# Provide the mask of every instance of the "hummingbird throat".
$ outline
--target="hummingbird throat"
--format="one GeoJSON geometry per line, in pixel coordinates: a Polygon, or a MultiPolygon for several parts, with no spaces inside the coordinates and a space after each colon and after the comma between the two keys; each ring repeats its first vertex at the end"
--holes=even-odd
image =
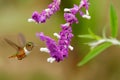
{"type": "Polygon", "coordinates": [[[25,46],[24,49],[24,51],[27,56],[31,51],[27,50],[25,46]]]}

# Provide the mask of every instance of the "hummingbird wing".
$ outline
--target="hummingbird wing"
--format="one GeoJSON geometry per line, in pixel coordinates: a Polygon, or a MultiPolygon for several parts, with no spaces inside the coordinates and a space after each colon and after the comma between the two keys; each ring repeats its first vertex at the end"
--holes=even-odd
{"type": "Polygon", "coordinates": [[[24,47],[26,43],[26,40],[23,34],[21,33],[19,33],[18,36],[18,40],[21,46],[24,47]]]}
{"type": "Polygon", "coordinates": [[[18,49],[22,48],[13,42],[5,38],[4,40],[10,45],[17,50],[20,50],[18,49]]]}

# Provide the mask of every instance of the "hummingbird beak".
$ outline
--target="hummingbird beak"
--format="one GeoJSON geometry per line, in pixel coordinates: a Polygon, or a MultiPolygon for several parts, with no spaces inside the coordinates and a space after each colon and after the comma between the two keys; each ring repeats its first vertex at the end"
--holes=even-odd
{"type": "Polygon", "coordinates": [[[40,46],[34,43],[35,44],[32,46],[36,47],[40,46]]]}

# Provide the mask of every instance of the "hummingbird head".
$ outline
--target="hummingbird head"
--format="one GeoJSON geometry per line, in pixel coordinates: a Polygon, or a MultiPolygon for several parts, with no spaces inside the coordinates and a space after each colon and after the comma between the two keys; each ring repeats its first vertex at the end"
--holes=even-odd
{"type": "Polygon", "coordinates": [[[31,51],[33,49],[34,45],[34,43],[32,42],[27,42],[25,46],[28,51],[31,51]]]}

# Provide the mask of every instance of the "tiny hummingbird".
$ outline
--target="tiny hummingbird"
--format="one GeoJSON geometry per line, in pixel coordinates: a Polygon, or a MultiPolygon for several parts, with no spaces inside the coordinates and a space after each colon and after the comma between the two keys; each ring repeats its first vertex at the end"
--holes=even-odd
{"type": "Polygon", "coordinates": [[[20,43],[22,46],[20,46],[16,44],[12,41],[5,38],[4,40],[10,45],[17,50],[17,53],[7,58],[13,58],[17,57],[18,60],[22,60],[24,58],[31,52],[34,47],[34,43],[32,42],[26,42],[25,37],[21,34],[19,34],[18,37],[20,39],[18,39],[20,43]]]}

